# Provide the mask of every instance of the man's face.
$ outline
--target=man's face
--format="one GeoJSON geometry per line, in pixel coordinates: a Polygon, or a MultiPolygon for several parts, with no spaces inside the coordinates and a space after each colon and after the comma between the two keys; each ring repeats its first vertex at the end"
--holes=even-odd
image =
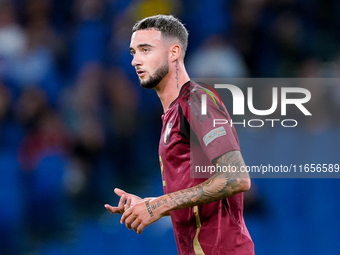
{"type": "Polygon", "coordinates": [[[130,51],[133,56],[133,59],[131,63],[136,69],[137,74],[139,77],[140,83],[142,87],[150,89],[158,85],[162,80],[169,72],[169,65],[167,57],[168,48],[164,40],[161,35],[161,32],[153,29],[151,30],[139,30],[133,33],[131,38],[130,51]]]}

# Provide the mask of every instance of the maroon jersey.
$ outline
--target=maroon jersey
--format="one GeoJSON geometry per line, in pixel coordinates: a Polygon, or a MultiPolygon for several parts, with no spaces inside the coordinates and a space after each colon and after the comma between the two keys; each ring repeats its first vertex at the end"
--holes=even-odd
{"type": "MultiPolygon", "coordinates": [[[[168,110],[162,115],[163,126],[160,140],[159,151],[164,193],[169,193],[192,187],[206,180],[208,176],[206,172],[203,179],[201,174],[196,171],[198,166],[211,166],[214,159],[229,151],[240,149],[237,135],[235,129],[228,124],[214,126],[213,119],[231,120],[224,105],[207,95],[207,111],[205,115],[201,113],[201,95],[206,94],[207,88],[190,81],[182,87],[178,97],[170,106],[168,110]]],[[[243,214],[243,192],[222,200],[202,205],[170,212],[179,254],[184,255],[202,254],[217,255],[227,254],[242,255],[254,254],[254,246],[244,221],[243,214]]],[[[214,94],[209,90],[209,94],[214,94]]]]}

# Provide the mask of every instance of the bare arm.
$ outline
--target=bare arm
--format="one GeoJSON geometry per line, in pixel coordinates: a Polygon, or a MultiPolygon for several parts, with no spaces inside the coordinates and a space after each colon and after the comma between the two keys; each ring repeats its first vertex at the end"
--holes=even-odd
{"type": "Polygon", "coordinates": [[[220,200],[236,194],[242,192],[249,190],[251,185],[248,173],[243,173],[239,171],[241,166],[245,166],[245,164],[240,151],[230,151],[217,158],[214,163],[220,166],[236,166],[236,172],[223,172],[217,173],[213,176],[199,185],[186,189],[164,195],[154,199],[151,201],[146,201],[135,205],[124,213],[121,220],[122,223],[126,222],[128,228],[132,227],[136,231],[139,233],[147,226],[156,221],[161,217],[168,214],[171,210],[176,210],[204,204],[220,200]]]}
{"type": "MultiPolygon", "coordinates": [[[[235,173],[231,172],[223,172],[217,173],[210,178],[199,185],[162,196],[158,204],[167,208],[167,212],[174,210],[200,205],[223,199],[241,192],[249,190],[251,185],[249,174],[247,173],[238,172],[241,166],[245,166],[245,164],[240,151],[232,151],[222,155],[215,160],[216,165],[223,166],[235,166],[237,170],[235,173]]],[[[157,202],[158,198],[154,200],[157,202]]]]}

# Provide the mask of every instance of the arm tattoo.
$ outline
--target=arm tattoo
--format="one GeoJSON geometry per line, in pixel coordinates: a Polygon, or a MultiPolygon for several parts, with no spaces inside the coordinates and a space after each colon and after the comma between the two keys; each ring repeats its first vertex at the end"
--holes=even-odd
{"type": "Polygon", "coordinates": [[[167,199],[165,198],[161,198],[163,199],[153,202],[149,203],[149,201],[145,201],[147,209],[150,215],[151,218],[153,215],[153,211],[154,211],[158,208],[168,203],[167,199]]]}
{"type": "Polygon", "coordinates": [[[214,175],[210,178],[197,186],[175,192],[168,195],[171,205],[178,209],[190,207],[196,205],[200,205],[220,200],[238,193],[243,191],[243,185],[247,184],[249,177],[248,173],[244,173],[238,172],[241,166],[245,166],[242,156],[240,151],[231,151],[224,154],[217,158],[214,163],[221,166],[235,166],[237,171],[235,172],[219,172],[214,175]]]}

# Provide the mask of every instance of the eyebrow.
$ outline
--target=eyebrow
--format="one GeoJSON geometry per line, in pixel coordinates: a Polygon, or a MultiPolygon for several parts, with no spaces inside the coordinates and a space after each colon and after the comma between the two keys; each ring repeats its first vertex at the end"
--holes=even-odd
{"type": "MultiPolygon", "coordinates": [[[[140,43],[137,47],[137,48],[150,47],[154,47],[152,45],[145,43],[141,44],[140,43]]],[[[130,46],[130,51],[133,51],[135,49],[131,47],[130,46]]]]}

